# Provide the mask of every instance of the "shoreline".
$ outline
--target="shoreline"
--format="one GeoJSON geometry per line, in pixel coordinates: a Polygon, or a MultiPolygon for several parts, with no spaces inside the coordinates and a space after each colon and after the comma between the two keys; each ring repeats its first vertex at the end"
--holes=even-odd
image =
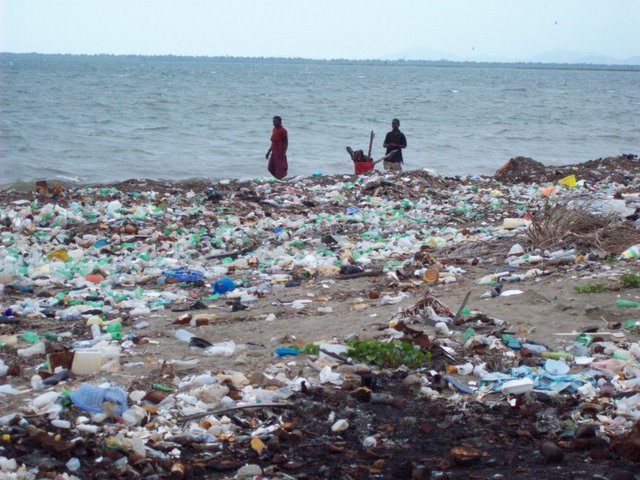
{"type": "MultiPolygon", "coordinates": [[[[510,182],[542,183],[555,181],[574,172],[580,175],[581,171],[592,171],[587,175],[582,175],[591,181],[602,180],[608,170],[615,173],[629,169],[629,173],[633,174],[640,171],[640,162],[636,154],[622,154],[618,156],[599,158],[578,163],[559,165],[545,165],[530,158],[521,156],[515,157],[506,162],[492,175],[459,174],[442,176],[443,178],[462,179],[504,180],[510,182]],[[506,176],[498,174],[508,163],[515,161],[519,164],[510,169],[506,176]]],[[[193,177],[177,180],[157,178],[132,178],[120,181],[80,183],[58,178],[41,178],[36,181],[18,181],[4,185],[0,185],[0,192],[13,192],[21,194],[32,191],[37,181],[44,181],[51,185],[58,183],[66,189],[100,188],[124,186],[136,184],[141,186],[150,185],[157,185],[166,188],[173,185],[183,188],[203,188],[210,186],[229,184],[244,184],[254,182],[277,182],[265,171],[265,175],[242,178],[219,178],[193,177]]],[[[356,176],[351,172],[327,174],[288,177],[283,183],[293,182],[313,177],[338,178],[344,176],[356,176]]],[[[413,172],[426,172],[440,177],[440,173],[428,168],[403,170],[404,175],[413,172]]],[[[385,174],[380,163],[373,172],[380,174],[385,174]]]]}

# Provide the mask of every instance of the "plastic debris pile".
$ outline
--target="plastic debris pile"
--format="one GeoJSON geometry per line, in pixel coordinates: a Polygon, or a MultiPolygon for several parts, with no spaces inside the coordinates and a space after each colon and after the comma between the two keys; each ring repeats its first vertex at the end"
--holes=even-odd
{"type": "MultiPolygon", "coordinates": [[[[580,174],[609,164],[603,162],[572,169],[576,182],[559,173],[553,184],[503,184],[490,177],[438,178],[423,172],[408,172],[395,177],[372,172],[359,176],[296,178],[287,182],[255,180],[183,184],[130,181],[119,185],[50,190],[43,182],[34,193],[3,192],[0,213],[0,472],[7,478],[321,478],[449,478],[450,472],[551,479],[548,464],[567,465],[567,474],[588,459],[591,472],[633,472],[640,458],[640,321],[636,320],[639,246],[632,241],[608,258],[568,237],[563,248],[551,249],[531,243],[530,226],[554,204],[568,208],[588,194],[593,215],[613,215],[627,228],[638,230],[640,205],[639,169],[600,177],[580,174]],[[609,284],[582,286],[589,291],[620,292],[614,310],[633,313],[606,325],[560,333],[557,339],[537,338],[513,326],[521,312],[497,319],[472,306],[517,298],[547,276],[595,278],[604,271],[609,284]],[[236,338],[210,339],[222,316],[254,312],[269,302],[305,321],[318,322],[335,312],[315,294],[280,303],[281,292],[314,284],[349,304],[349,311],[374,316],[372,305],[388,313],[372,339],[326,335],[305,344],[287,336],[259,345],[236,338]],[[451,308],[438,296],[447,289],[468,288],[467,281],[480,293],[451,308]],[[349,297],[344,281],[362,281],[367,295],[349,297]],[[268,350],[269,360],[249,366],[249,359],[268,350]]],[[[278,321],[278,314],[263,314],[265,326],[278,321]]],[[[630,169],[638,160],[625,158],[630,169]]]]}

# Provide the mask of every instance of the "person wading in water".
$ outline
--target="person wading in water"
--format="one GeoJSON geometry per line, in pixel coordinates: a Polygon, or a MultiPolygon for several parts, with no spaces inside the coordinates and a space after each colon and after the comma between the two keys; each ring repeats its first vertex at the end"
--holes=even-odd
{"type": "Polygon", "coordinates": [[[388,132],[386,135],[383,146],[386,150],[387,155],[395,150],[396,152],[389,158],[384,160],[383,165],[385,170],[398,172],[402,171],[403,156],[402,155],[402,149],[406,148],[407,144],[406,137],[399,129],[400,121],[397,119],[392,119],[392,131],[388,132]]]}
{"type": "Polygon", "coordinates": [[[273,127],[271,138],[271,145],[265,157],[268,161],[268,170],[274,177],[280,180],[287,176],[288,168],[287,158],[286,154],[288,146],[288,132],[282,125],[282,120],[280,116],[273,116],[273,127]]]}

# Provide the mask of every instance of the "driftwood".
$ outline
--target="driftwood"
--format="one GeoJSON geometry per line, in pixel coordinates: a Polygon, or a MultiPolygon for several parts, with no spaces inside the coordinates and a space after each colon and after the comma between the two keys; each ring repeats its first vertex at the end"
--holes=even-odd
{"type": "Polygon", "coordinates": [[[218,415],[233,411],[250,409],[255,408],[288,408],[293,406],[293,404],[287,403],[261,403],[259,404],[252,404],[232,407],[207,411],[181,417],[177,419],[177,423],[184,423],[211,415],[218,415]]]}
{"type": "Polygon", "coordinates": [[[372,270],[370,271],[358,272],[358,273],[343,275],[336,277],[336,279],[341,280],[345,280],[357,278],[376,276],[382,275],[383,274],[383,270],[372,270]]]}
{"type": "Polygon", "coordinates": [[[623,221],[615,216],[594,214],[581,207],[569,208],[562,204],[558,204],[547,207],[545,211],[535,216],[527,232],[532,245],[538,248],[551,250],[560,248],[575,247],[582,253],[593,252],[604,257],[621,253],[629,246],[640,242],[640,232],[629,222],[623,221]]]}
{"type": "Polygon", "coordinates": [[[205,257],[208,260],[221,259],[229,257],[235,260],[238,256],[243,255],[255,249],[257,244],[253,243],[247,247],[237,251],[220,254],[213,255],[205,257]]]}
{"type": "Polygon", "coordinates": [[[472,291],[468,291],[464,298],[462,303],[457,312],[453,320],[452,325],[456,325],[462,313],[463,309],[464,309],[472,291]]]}
{"type": "Polygon", "coordinates": [[[320,352],[324,353],[324,354],[333,358],[345,364],[352,364],[352,360],[351,362],[348,358],[343,357],[343,356],[333,352],[320,348],[320,352]]]}

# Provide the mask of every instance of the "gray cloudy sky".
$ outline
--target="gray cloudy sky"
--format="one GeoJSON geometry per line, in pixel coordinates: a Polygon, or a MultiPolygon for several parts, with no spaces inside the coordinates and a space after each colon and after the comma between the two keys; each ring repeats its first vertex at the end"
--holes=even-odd
{"type": "Polygon", "coordinates": [[[315,0],[235,0],[231,1],[213,0],[0,0],[0,52],[152,54],[308,57],[313,58],[391,58],[442,57],[445,51],[449,57],[464,60],[526,60],[547,51],[564,50],[624,59],[639,55],[638,26],[640,22],[640,0],[315,0]]]}

